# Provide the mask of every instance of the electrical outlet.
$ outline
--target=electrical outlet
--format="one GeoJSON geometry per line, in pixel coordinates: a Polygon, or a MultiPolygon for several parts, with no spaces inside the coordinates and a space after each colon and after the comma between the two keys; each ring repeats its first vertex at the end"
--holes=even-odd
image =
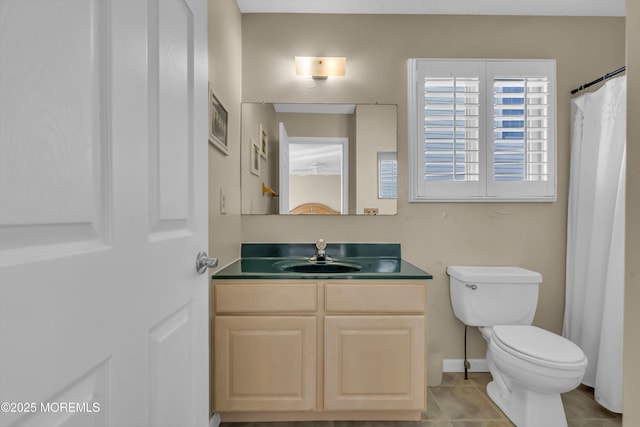
{"type": "Polygon", "coordinates": [[[227,212],[226,200],[226,196],[223,189],[221,187],[220,189],[220,214],[226,214],[227,212]]]}

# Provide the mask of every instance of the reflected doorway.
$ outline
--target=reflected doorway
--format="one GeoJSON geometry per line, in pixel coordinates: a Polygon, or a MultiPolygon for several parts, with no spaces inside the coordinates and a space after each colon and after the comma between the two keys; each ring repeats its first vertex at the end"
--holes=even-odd
{"type": "Polygon", "coordinates": [[[280,214],[348,214],[348,138],[338,137],[288,137],[284,124],[280,123],[280,214]]]}

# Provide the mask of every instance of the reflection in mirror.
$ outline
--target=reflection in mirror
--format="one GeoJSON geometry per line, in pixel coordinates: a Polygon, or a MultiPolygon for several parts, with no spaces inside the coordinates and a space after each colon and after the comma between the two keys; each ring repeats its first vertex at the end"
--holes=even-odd
{"type": "Polygon", "coordinates": [[[289,214],[344,215],[349,214],[392,215],[397,213],[397,107],[393,105],[315,104],[260,104],[244,103],[242,107],[241,150],[241,170],[242,214],[289,214]]]}
{"type": "MultiPolygon", "coordinates": [[[[280,212],[286,212],[298,214],[320,214],[321,207],[326,206],[324,214],[348,214],[348,168],[348,138],[318,137],[314,138],[296,137],[283,138],[281,133],[280,144],[281,148],[288,142],[288,150],[280,149],[281,154],[288,152],[289,167],[288,171],[280,167],[279,188],[289,188],[280,195],[280,212]]],[[[287,160],[281,159],[280,164],[284,164],[287,160]]]]}

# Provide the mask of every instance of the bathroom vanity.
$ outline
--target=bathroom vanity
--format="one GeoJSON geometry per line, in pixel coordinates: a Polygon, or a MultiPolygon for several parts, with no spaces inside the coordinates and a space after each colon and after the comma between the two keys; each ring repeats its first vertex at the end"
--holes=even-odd
{"type": "Polygon", "coordinates": [[[213,360],[212,365],[212,403],[214,411],[220,413],[223,421],[347,420],[418,420],[426,407],[426,282],[433,276],[400,259],[400,245],[347,244],[327,245],[326,252],[334,260],[318,264],[309,261],[315,254],[313,245],[272,245],[251,244],[242,246],[242,258],[213,276],[212,323],[213,360]]]}

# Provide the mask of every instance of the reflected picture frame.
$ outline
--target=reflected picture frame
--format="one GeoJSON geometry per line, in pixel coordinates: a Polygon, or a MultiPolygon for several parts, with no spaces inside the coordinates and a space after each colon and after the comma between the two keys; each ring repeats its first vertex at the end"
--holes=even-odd
{"type": "Polygon", "coordinates": [[[251,149],[250,158],[250,167],[251,173],[257,176],[260,176],[260,163],[261,153],[260,146],[250,137],[250,145],[251,149]]]}
{"type": "Polygon", "coordinates": [[[227,138],[227,132],[228,114],[226,110],[214,94],[210,86],[209,87],[209,142],[227,156],[229,155],[229,150],[227,138]]]}
{"type": "Polygon", "coordinates": [[[260,154],[265,160],[268,159],[268,136],[266,131],[260,123],[259,130],[259,140],[260,154]]]}

